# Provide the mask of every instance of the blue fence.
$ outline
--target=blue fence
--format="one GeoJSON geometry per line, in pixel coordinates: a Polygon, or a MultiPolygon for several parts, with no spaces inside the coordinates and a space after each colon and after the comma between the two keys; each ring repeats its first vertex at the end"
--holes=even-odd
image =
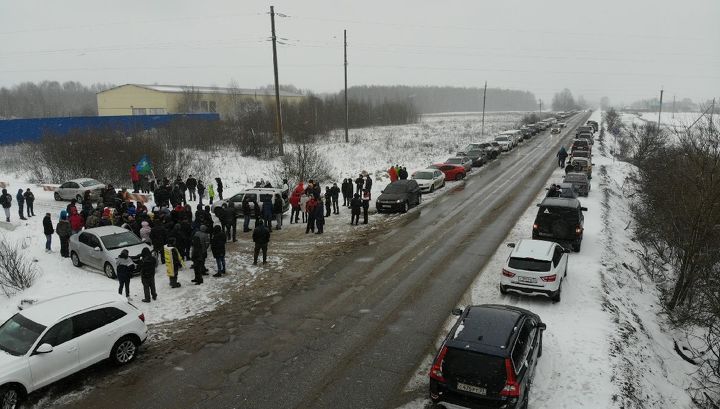
{"type": "Polygon", "coordinates": [[[46,134],[65,135],[73,131],[94,130],[108,130],[121,131],[146,130],[164,126],[176,120],[187,120],[216,121],[220,119],[219,114],[213,113],[205,113],[201,114],[179,114],[157,115],[111,116],[67,117],[0,120],[0,145],[36,141],[46,134]]]}

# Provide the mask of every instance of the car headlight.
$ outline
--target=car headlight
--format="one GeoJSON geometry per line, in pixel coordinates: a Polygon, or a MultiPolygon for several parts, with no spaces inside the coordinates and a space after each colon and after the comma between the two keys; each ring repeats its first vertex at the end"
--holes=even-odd
{"type": "Polygon", "coordinates": [[[397,202],[395,203],[400,203],[403,201],[399,199],[395,201],[397,202]]]}

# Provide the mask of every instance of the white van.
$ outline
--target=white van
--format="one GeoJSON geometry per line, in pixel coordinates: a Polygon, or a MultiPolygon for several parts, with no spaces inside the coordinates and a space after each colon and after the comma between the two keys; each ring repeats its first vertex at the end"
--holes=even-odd
{"type": "Polygon", "coordinates": [[[523,135],[521,130],[508,130],[510,131],[505,131],[500,133],[499,136],[505,136],[511,139],[514,148],[515,147],[519,145],[519,144],[523,139],[523,135]]]}

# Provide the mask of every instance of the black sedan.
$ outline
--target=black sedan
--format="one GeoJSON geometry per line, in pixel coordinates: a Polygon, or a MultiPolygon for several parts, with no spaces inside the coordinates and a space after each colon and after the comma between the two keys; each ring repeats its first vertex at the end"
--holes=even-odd
{"type": "Polygon", "coordinates": [[[420,187],[415,180],[398,180],[387,185],[376,201],[376,206],[378,213],[387,212],[399,212],[404,213],[411,207],[419,205],[421,201],[421,192],[420,187]]]}

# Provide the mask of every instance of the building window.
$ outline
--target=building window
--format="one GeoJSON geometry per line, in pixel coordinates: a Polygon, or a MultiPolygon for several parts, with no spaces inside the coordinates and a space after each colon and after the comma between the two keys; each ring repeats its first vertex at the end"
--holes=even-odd
{"type": "Polygon", "coordinates": [[[132,108],[132,115],[146,115],[146,108],[132,108]]]}
{"type": "Polygon", "coordinates": [[[214,101],[209,101],[208,104],[208,111],[206,112],[210,112],[214,113],[217,112],[216,107],[216,102],[214,101]]]}
{"type": "Polygon", "coordinates": [[[147,110],[147,114],[152,115],[163,115],[167,113],[165,108],[148,108],[147,110]]]}

